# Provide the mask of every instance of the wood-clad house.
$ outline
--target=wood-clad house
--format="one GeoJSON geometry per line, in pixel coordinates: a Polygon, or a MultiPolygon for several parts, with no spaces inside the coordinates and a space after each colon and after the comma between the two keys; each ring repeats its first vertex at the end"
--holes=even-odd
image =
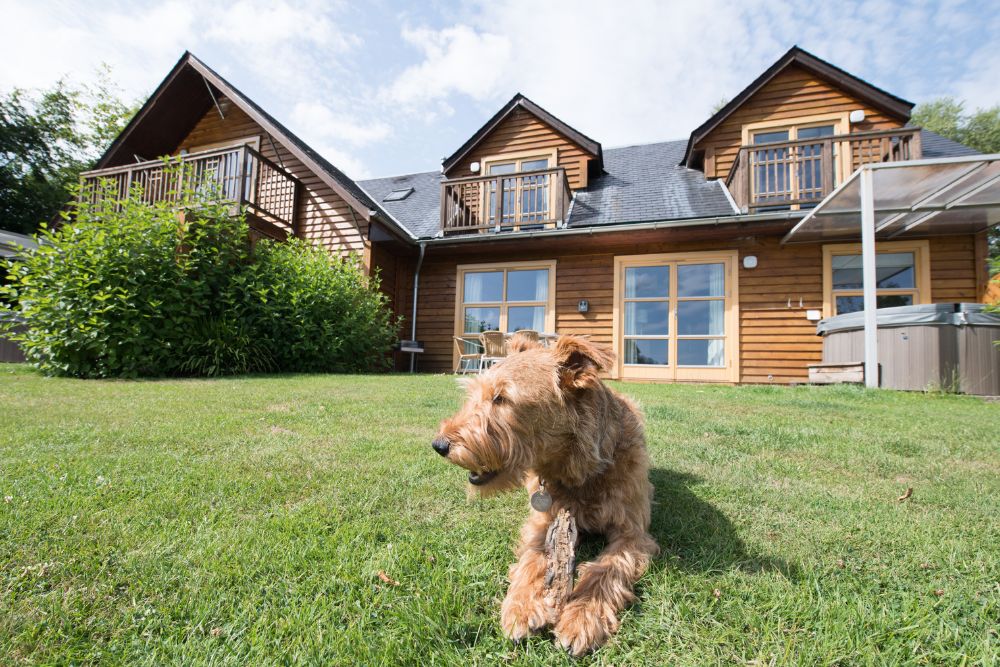
{"type": "MultiPolygon", "coordinates": [[[[855,237],[804,243],[787,242],[790,229],[862,164],[976,154],[973,150],[907,123],[913,105],[795,47],[683,140],[608,149],[518,93],[434,171],[354,182],[201,62],[187,53],[97,166],[101,175],[142,171],[142,162],[163,155],[183,155],[186,160],[235,160],[228,186],[246,207],[257,234],[305,237],[336,252],[361,252],[404,322],[400,337],[422,340],[419,371],[454,371],[462,345],[458,340],[491,329],[583,334],[614,347],[618,360],[611,376],[635,380],[781,383],[806,381],[808,365],[821,360],[816,319],[861,308],[860,247],[855,237]]],[[[987,288],[985,231],[943,234],[913,230],[898,240],[879,241],[879,306],[983,300],[987,288]]]]}

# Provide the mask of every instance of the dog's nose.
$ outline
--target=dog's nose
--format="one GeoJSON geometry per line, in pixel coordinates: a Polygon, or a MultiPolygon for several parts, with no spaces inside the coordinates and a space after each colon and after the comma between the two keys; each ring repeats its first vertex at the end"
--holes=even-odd
{"type": "Polygon", "coordinates": [[[435,451],[442,456],[447,456],[450,448],[450,443],[446,438],[442,437],[437,437],[432,442],[432,446],[435,451]]]}

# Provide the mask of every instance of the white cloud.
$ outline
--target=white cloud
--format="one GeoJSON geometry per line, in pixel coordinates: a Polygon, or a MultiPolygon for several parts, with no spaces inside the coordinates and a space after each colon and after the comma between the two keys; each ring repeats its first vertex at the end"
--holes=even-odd
{"type": "Polygon", "coordinates": [[[460,25],[440,30],[432,30],[427,28],[403,29],[401,38],[422,52],[424,60],[420,64],[406,68],[382,94],[389,101],[406,105],[418,106],[456,93],[479,99],[491,96],[495,91],[502,74],[506,70],[511,48],[510,38],[476,30],[468,26],[460,25]]]}
{"type": "Polygon", "coordinates": [[[518,90],[581,130],[609,146],[685,137],[709,116],[714,103],[737,94],[794,43],[896,94],[922,99],[935,93],[927,89],[929,74],[939,62],[955,60],[964,66],[968,82],[955,87],[971,100],[995,95],[999,57],[984,48],[982,60],[972,65],[956,53],[918,43],[919,35],[955,41],[959,32],[977,28],[976,9],[961,0],[947,0],[947,6],[903,5],[891,0],[825,4],[804,0],[792,2],[705,0],[666,3],[659,0],[577,0],[571,3],[516,0],[500,3],[482,0],[463,15],[464,23],[436,30],[426,27],[401,31],[404,40],[418,49],[422,61],[405,69],[381,91],[385,98],[403,103],[413,123],[433,120],[436,107],[472,102],[486,114],[486,102],[499,104],[518,90]],[[930,27],[946,24],[951,34],[930,27]]]}
{"type": "Polygon", "coordinates": [[[391,128],[387,123],[376,120],[363,122],[349,116],[336,113],[322,103],[313,101],[305,101],[297,103],[291,112],[291,123],[315,135],[321,135],[329,141],[338,140],[354,146],[362,146],[388,138],[391,134],[391,128]]]}

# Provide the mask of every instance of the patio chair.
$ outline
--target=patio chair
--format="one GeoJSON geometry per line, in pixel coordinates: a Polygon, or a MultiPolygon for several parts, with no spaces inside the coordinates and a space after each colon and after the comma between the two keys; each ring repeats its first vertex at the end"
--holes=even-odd
{"type": "Polygon", "coordinates": [[[539,342],[540,338],[539,332],[535,330],[527,329],[522,329],[514,333],[519,334],[525,338],[533,342],[539,342]]]}
{"type": "Polygon", "coordinates": [[[457,374],[467,374],[471,372],[479,373],[482,369],[482,359],[483,357],[482,346],[480,342],[470,338],[454,337],[455,342],[458,353],[458,358],[457,365],[454,372],[457,374]],[[475,346],[478,350],[474,352],[468,352],[468,346],[475,346]]]}
{"type": "Polygon", "coordinates": [[[485,331],[479,334],[483,349],[483,354],[481,362],[481,370],[485,370],[504,359],[507,354],[505,333],[499,331],[485,331]]]}

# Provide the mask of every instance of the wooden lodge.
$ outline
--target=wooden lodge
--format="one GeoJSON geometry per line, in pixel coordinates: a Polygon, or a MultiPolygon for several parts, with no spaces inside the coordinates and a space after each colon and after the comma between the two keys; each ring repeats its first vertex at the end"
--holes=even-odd
{"type": "MultiPolygon", "coordinates": [[[[162,156],[184,163],[213,182],[246,212],[256,233],[276,238],[301,237],[335,252],[359,252],[404,322],[399,337],[423,341],[417,370],[449,373],[457,368],[465,343],[484,330],[582,334],[613,346],[619,361],[611,376],[632,380],[778,383],[807,382],[809,366],[821,362],[822,342],[816,334],[817,319],[860,309],[860,238],[843,235],[805,243],[789,242],[789,231],[862,165],[973,155],[975,151],[908,123],[912,104],[795,47],[683,140],[608,149],[519,93],[434,171],[354,182],[194,56],[186,53],[84,182],[111,181],[120,192],[139,182],[149,198],[165,191],[162,156]]],[[[898,238],[879,240],[877,262],[879,306],[982,301],[988,290],[986,227],[955,233],[917,226],[898,238]]]]}

